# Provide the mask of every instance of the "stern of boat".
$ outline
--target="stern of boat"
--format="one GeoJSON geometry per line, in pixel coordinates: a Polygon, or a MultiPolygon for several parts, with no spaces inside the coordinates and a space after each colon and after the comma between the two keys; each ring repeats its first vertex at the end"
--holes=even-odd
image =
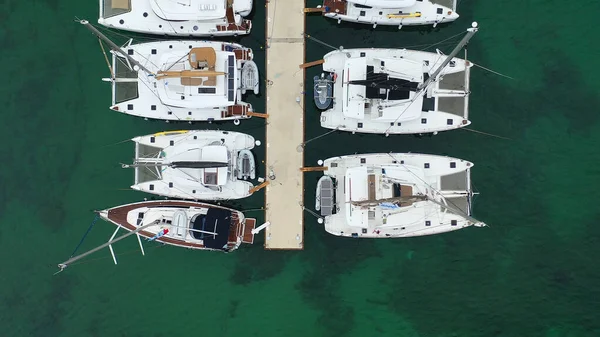
{"type": "Polygon", "coordinates": [[[254,239],[254,235],[252,232],[255,228],[256,223],[256,219],[252,218],[246,218],[243,224],[243,230],[241,234],[242,239],[242,243],[249,244],[253,244],[254,239]]]}
{"type": "Polygon", "coordinates": [[[254,236],[252,231],[255,227],[256,219],[250,218],[246,218],[241,212],[237,211],[233,211],[231,221],[231,229],[229,233],[228,244],[228,251],[232,251],[237,249],[242,243],[249,244],[253,244],[254,236]]]}

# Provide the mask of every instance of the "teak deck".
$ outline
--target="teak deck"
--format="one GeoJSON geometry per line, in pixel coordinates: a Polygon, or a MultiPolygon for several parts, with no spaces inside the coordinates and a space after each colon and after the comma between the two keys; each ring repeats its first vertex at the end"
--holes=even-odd
{"type": "Polygon", "coordinates": [[[267,2],[267,32],[266,67],[267,87],[266,91],[268,120],[266,135],[266,176],[276,176],[266,188],[265,204],[267,220],[271,225],[265,229],[265,249],[303,249],[303,177],[300,169],[303,165],[303,152],[297,150],[298,146],[304,142],[304,71],[298,69],[298,65],[304,63],[304,1],[288,0],[278,0],[277,6],[267,2]]]}

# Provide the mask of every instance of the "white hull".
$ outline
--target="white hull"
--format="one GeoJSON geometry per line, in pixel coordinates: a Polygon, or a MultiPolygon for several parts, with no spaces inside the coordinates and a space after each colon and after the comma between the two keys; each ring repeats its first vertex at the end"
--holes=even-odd
{"type": "Polygon", "coordinates": [[[324,225],[327,232],[337,236],[364,238],[392,238],[430,235],[448,232],[474,225],[483,226],[482,222],[474,222],[470,215],[471,192],[470,170],[473,166],[471,162],[449,157],[420,154],[384,153],[386,154],[366,154],[352,155],[330,158],[324,161],[324,165],[328,169],[323,173],[335,180],[335,213],[325,217],[324,225]],[[392,198],[415,198],[392,204],[392,198]],[[368,201],[368,205],[360,204],[368,201]],[[441,207],[442,204],[451,208],[441,207]]]}
{"type": "MultiPolygon", "coordinates": [[[[443,61],[446,56],[442,54],[402,49],[390,49],[362,48],[331,52],[324,56],[323,70],[335,74],[335,80],[333,92],[334,100],[333,107],[321,113],[321,127],[361,133],[390,134],[412,134],[431,133],[456,129],[469,125],[468,115],[469,79],[471,63],[463,59],[455,58],[442,70],[437,81],[432,83],[422,92],[410,91],[411,98],[404,101],[390,101],[383,99],[365,99],[364,88],[362,94],[357,91],[353,94],[348,91],[358,86],[348,84],[350,77],[365,71],[362,66],[350,67],[348,62],[356,62],[366,58],[367,64],[378,64],[380,59],[397,62],[407,62],[397,67],[402,68],[408,75],[423,76],[434,71],[443,61]],[[382,115],[379,105],[386,106],[386,112],[382,115]]],[[[424,80],[414,79],[415,84],[424,80]]]]}
{"type": "MultiPolygon", "coordinates": [[[[235,36],[249,34],[251,29],[251,22],[242,18],[250,14],[250,10],[244,10],[238,13],[226,12],[223,8],[219,8],[215,11],[204,11],[200,10],[187,14],[167,14],[168,9],[163,7],[170,2],[163,0],[157,5],[157,1],[153,4],[154,0],[131,0],[128,6],[126,0],[100,0],[100,12],[98,23],[107,27],[140,33],[176,36],[209,37],[235,36]],[[212,12],[219,12],[216,16],[209,14],[212,12]]],[[[205,6],[214,1],[206,1],[190,0],[199,7],[205,6]]],[[[252,7],[252,0],[236,0],[235,3],[243,3],[244,7],[252,7]]],[[[173,1],[172,5],[189,8],[192,6],[184,6],[184,0],[179,3],[173,1]]],[[[215,7],[223,5],[217,1],[215,7]]]]}
{"type": "Polygon", "coordinates": [[[397,26],[401,28],[402,26],[433,25],[455,21],[460,16],[455,12],[456,2],[446,1],[453,6],[451,7],[435,4],[429,0],[417,1],[412,6],[391,8],[377,4],[371,4],[369,0],[356,1],[358,0],[348,1],[324,0],[325,9],[324,16],[329,18],[338,20],[338,24],[342,21],[373,25],[374,27],[378,25],[397,26]],[[364,3],[369,6],[360,5],[360,3],[364,3]]]}
{"type": "Polygon", "coordinates": [[[148,193],[173,198],[196,200],[223,200],[240,199],[249,196],[253,184],[237,178],[238,164],[237,158],[240,151],[248,151],[254,147],[254,140],[252,136],[237,132],[202,130],[178,131],[160,133],[133,138],[136,145],[136,163],[145,164],[134,168],[135,172],[134,183],[130,188],[148,193]],[[224,166],[213,169],[208,164],[206,169],[200,168],[181,168],[169,167],[168,163],[182,162],[186,163],[195,162],[216,162],[222,160],[216,159],[219,148],[223,151],[224,166]],[[215,153],[212,157],[206,158],[208,151],[215,153]],[[209,177],[216,180],[213,182],[208,181],[209,177]]]}
{"type": "MultiPolygon", "coordinates": [[[[252,50],[235,43],[200,41],[162,41],[125,46],[123,50],[153,73],[172,70],[183,70],[170,67],[174,62],[178,61],[177,65],[183,67],[192,48],[209,48],[214,50],[218,69],[227,75],[215,76],[214,83],[201,87],[183,83],[184,78],[164,78],[160,79],[141,70],[136,71],[128,68],[126,58],[113,51],[112,67],[116,78],[106,80],[112,82],[112,110],[140,117],[172,121],[209,121],[232,120],[250,118],[246,113],[252,111],[252,106],[242,100],[244,84],[242,68],[248,63],[252,64],[252,50]],[[233,62],[233,70],[229,72],[229,63],[233,62]],[[200,89],[213,91],[200,93],[200,89]]],[[[252,76],[258,77],[258,73],[252,76]]]]}

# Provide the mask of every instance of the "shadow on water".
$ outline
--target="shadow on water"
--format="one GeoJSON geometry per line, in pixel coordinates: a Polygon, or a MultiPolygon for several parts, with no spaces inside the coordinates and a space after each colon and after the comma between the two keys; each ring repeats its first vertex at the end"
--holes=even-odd
{"type": "Polygon", "coordinates": [[[282,272],[285,267],[287,261],[296,253],[291,251],[265,251],[262,244],[256,243],[251,247],[243,247],[243,254],[238,254],[235,265],[235,269],[230,278],[231,282],[238,285],[245,285],[253,282],[257,282],[266,280],[276,276],[282,272]]]}
{"type": "Polygon", "coordinates": [[[317,225],[312,215],[305,215],[306,232],[305,241],[310,243],[310,249],[306,249],[301,256],[308,267],[297,286],[304,300],[312,307],[320,312],[318,323],[324,329],[327,336],[344,336],[355,328],[354,318],[354,308],[346,304],[343,293],[339,293],[338,289],[343,277],[353,270],[356,266],[370,258],[381,256],[376,248],[373,241],[363,240],[355,240],[336,237],[325,232],[321,225],[317,225]]]}

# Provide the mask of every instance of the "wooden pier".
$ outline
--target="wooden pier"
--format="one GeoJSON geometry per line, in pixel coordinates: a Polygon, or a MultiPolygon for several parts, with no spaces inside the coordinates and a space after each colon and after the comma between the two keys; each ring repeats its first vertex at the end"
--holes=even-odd
{"type": "Polygon", "coordinates": [[[266,131],[266,178],[271,182],[266,188],[265,203],[266,221],[271,223],[265,230],[265,249],[303,249],[303,173],[299,170],[303,165],[304,121],[304,70],[297,67],[305,60],[304,33],[305,24],[304,11],[304,1],[288,0],[278,0],[277,4],[267,2],[266,61],[267,95],[266,112],[269,116],[266,131]]]}

